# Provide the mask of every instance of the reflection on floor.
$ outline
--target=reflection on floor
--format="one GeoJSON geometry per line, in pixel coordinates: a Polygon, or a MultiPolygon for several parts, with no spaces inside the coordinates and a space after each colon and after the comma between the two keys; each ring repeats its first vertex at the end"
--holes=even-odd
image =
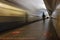
{"type": "Polygon", "coordinates": [[[15,29],[7,32],[0,35],[0,39],[3,40],[1,39],[6,40],[13,40],[11,39],[16,40],[59,40],[59,39],[55,30],[53,22],[53,19],[47,19],[45,20],[39,21],[25,26],[24,27],[15,29]]]}

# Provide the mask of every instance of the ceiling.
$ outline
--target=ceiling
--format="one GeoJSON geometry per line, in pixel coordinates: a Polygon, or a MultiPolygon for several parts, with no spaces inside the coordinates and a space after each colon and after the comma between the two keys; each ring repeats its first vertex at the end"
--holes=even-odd
{"type": "MultiPolygon", "coordinates": [[[[36,12],[34,11],[38,10],[42,8],[46,8],[45,9],[47,8],[48,11],[51,16],[52,13],[55,9],[58,3],[59,5],[60,1],[60,0],[5,0],[3,1],[7,1],[7,2],[15,5],[26,10],[27,10],[31,12],[36,12]],[[44,6],[46,5],[46,7],[44,6]],[[44,1],[44,2],[43,3],[43,1],[44,1]],[[45,4],[44,5],[44,3],[45,3],[45,4]]],[[[2,0],[0,0],[0,1],[1,1],[2,0]]]]}
{"type": "Polygon", "coordinates": [[[6,1],[17,6],[18,7],[26,10],[31,12],[35,12],[36,10],[40,10],[42,8],[46,9],[45,5],[43,1],[44,0],[3,0],[6,1]]]}
{"type": "Polygon", "coordinates": [[[52,13],[56,8],[56,7],[60,2],[60,0],[44,0],[44,2],[46,6],[47,10],[48,9],[50,16],[52,13]]]}

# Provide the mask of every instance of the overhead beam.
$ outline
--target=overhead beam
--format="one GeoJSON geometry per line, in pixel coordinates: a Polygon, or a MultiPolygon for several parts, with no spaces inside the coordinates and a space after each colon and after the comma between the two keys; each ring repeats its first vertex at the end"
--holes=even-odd
{"type": "Polygon", "coordinates": [[[55,9],[57,4],[58,4],[60,0],[44,0],[44,2],[48,11],[49,15],[52,15],[52,13],[55,9]]]}

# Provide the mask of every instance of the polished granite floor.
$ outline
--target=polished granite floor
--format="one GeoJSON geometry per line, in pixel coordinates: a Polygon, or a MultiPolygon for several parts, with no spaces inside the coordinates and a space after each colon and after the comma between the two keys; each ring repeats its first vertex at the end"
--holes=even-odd
{"type": "Polygon", "coordinates": [[[47,20],[43,20],[36,22],[32,23],[28,25],[26,25],[20,28],[16,28],[16,29],[5,32],[2,34],[0,34],[0,39],[3,40],[59,40],[58,36],[56,32],[53,20],[55,19],[45,19],[47,20]]]}

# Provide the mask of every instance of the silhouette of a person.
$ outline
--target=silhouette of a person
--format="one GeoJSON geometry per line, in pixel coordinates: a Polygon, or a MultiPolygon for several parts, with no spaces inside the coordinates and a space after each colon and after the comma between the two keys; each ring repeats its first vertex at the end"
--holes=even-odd
{"type": "Polygon", "coordinates": [[[44,11],[42,16],[43,20],[45,20],[45,16],[44,11]]]}

